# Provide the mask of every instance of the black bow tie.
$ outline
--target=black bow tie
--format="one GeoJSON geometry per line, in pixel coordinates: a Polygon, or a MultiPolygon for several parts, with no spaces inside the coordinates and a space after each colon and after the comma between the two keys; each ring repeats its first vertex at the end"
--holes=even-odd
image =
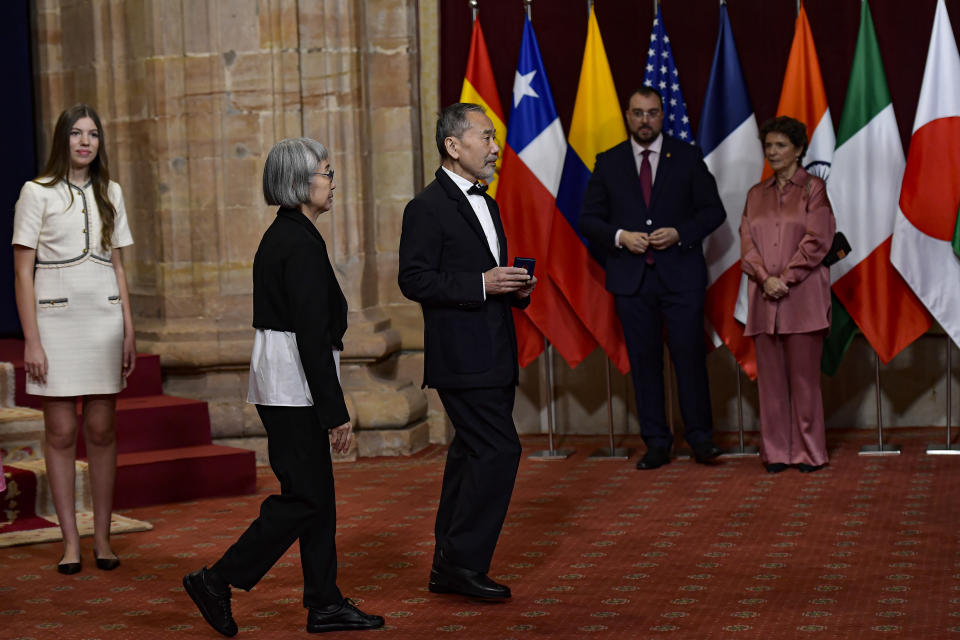
{"type": "Polygon", "coordinates": [[[467,191],[467,195],[484,195],[488,189],[488,185],[477,182],[470,187],[467,191]]]}

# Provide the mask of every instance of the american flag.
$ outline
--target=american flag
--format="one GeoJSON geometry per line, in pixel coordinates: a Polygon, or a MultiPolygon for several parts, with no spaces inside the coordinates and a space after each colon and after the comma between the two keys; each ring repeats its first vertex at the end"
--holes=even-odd
{"type": "Polygon", "coordinates": [[[665,116],[663,130],[665,134],[693,144],[694,139],[681,90],[678,71],[675,64],[669,40],[664,25],[659,5],[651,33],[643,85],[657,89],[663,98],[665,116]]]}

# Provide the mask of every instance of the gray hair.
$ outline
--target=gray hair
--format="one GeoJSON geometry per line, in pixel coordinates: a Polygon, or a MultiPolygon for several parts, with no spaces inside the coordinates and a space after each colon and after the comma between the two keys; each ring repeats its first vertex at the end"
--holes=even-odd
{"type": "Polygon", "coordinates": [[[484,107],[473,103],[454,103],[443,109],[438,118],[436,130],[436,142],[441,159],[447,157],[445,142],[446,138],[451,137],[460,138],[470,126],[466,115],[471,112],[478,112],[485,115],[484,107]]]}
{"type": "Polygon", "coordinates": [[[312,175],[323,161],[328,159],[328,153],[325,147],[315,140],[304,137],[283,139],[275,144],[267,156],[263,176],[263,194],[267,203],[293,209],[298,208],[300,204],[310,201],[310,182],[312,175]]]}

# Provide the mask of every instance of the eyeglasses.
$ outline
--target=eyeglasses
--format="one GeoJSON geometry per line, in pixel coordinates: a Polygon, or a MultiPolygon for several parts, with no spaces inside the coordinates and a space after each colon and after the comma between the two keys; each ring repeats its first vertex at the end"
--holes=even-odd
{"type": "Polygon", "coordinates": [[[662,111],[659,109],[652,109],[648,111],[644,111],[639,109],[635,109],[631,111],[633,116],[641,120],[646,119],[652,120],[656,119],[662,115],[662,111]]]}
{"type": "Polygon", "coordinates": [[[323,173],[325,172],[314,172],[313,175],[317,175],[326,177],[327,178],[331,181],[333,181],[335,173],[333,169],[330,169],[329,172],[323,173]]]}

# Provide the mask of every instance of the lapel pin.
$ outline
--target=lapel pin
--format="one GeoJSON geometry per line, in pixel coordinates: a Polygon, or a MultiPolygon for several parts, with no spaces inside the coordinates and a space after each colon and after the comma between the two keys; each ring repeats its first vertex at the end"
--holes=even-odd
{"type": "Polygon", "coordinates": [[[667,152],[666,155],[667,158],[670,158],[671,156],[670,152],[667,152]]]}

